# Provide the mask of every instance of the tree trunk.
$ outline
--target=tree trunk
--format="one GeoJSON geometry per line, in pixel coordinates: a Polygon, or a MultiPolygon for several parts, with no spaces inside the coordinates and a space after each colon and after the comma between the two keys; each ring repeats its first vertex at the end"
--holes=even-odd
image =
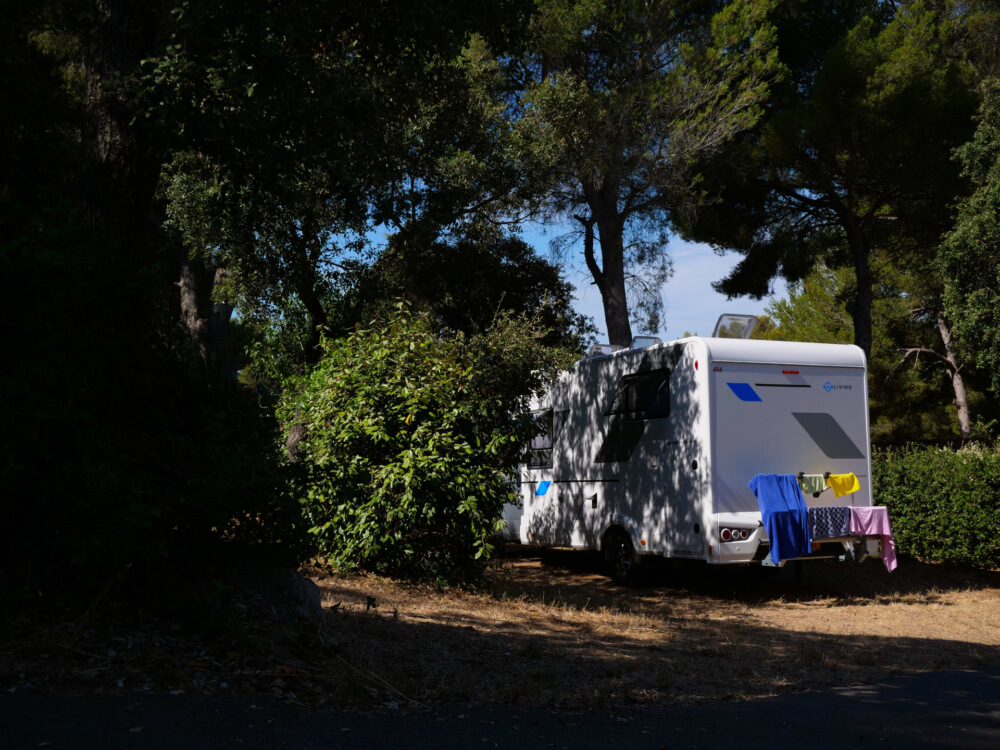
{"type": "Polygon", "coordinates": [[[328,316],[321,297],[321,283],[318,270],[323,251],[322,233],[323,228],[319,219],[310,212],[302,217],[300,233],[292,241],[296,246],[295,268],[293,272],[295,289],[307,311],[308,332],[304,347],[304,357],[307,364],[311,366],[319,362],[322,354],[321,344],[322,336],[320,329],[328,325],[328,316]]]}
{"type": "Polygon", "coordinates": [[[92,4],[93,19],[84,60],[83,122],[81,135],[83,155],[80,180],[80,213],[85,223],[95,228],[116,245],[123,266],[128,272],[145,266],[153,198],[159,172],[159,160],[151,147],[151,138],[127,85],[135,78],[141,60],[153,54],[158,16],[158,3],[127,0],[100,0],[92,4]]]}
{"type": "Polygon", "coordinates": [[[205,366],[208,379],[212,383],[236,383],[237,375],[233,354],[226,339],[233,311],[233,305],[212,301],[214,289],[225,279],[226,269],[207,266],[201,258],[190,258],[186,251],[182,249],[180,278],[178,282],[182,319],[196,349],[205,366]]]}
{"type": "Polygon", "coordinates": [[[870,359],[873,340],[872,325],[872,305],[873,299],[872,278],[870,270],[867,243],[860,229],[850,220],[845,227],[851,250],[857,286],[856,298],[846,305],[846,309],[852,318],[854,330],[854,343],[863,350],[867,363],[870,359]]]}
{"type": "Polygon", "coordinates": [[[309,331],[304,347],[304,356],[307,364],[314,365],[319,362],[322,353],[321,346],[321,328],[327,325],[328,318],[314,286],[309,285],[301,288],[299,293],[307,312],[309,331]]]}
{"type": "MultiPolygon", "coordinates": [[[[215,370],[218,374],[222,382],[236,383],[238,376],[235,359],[228,337],[234,306],[228,303],[212,300],[211,305],[211,314],[209,328],[209,346],[215,362],[215,370]]],[[[214,298],[214,290],[222,284],[228,275],[227,268],[216,268],[212,285],[214,298]]]]}
{"type": "MultiPolygon", "coordinates": [[[[631,343],[633,338],[630,322],[622,264],[618,262],[618,268],[612,268],[609,273],[608,264],[605,263],[603,298],[603,306],[610,344],[628,347],[631,343]]],[[[606,251],[606,244],[602,241],[602,256],[606,251]]]]}
{"type": "Polygon", "coordinates": [[[609,341],[613,345],[628,347],[631,343],[632,337],[625,283],[624,254],[624,224],[612,199],[606,197],[611,191],[603,190],[597,191],[591,186],[584,185],[584,189],[592,216],[587,223],[587,234],[585,238],[585,254],[588,266],[601,293],[609,341]],[[603,266],[598,268],[593,251],[593,223],[597,224],[603,266]]]}
{"type": "Polygon", "coordinates": [[[936,311],[937,326],[945,349],[945,358],[949,365],[949,371],[955,396],[955,401],[961,436],[966,439],[972,438],[971,420],[967,394],[952,336],[950,326],[941,309],[936,311]]]}

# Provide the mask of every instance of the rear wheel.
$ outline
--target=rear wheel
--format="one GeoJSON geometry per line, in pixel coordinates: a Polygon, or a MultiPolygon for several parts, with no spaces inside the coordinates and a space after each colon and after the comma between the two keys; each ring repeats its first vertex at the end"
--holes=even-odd
{"type": "Polygon", "coordinates": [[[607,572],[613,580],[624,585],[632,585],[638,582],[640,576],[641,558],[637,553],[628,534],[619,527],[614,527],[606,534],[602,548],[605,567],[607,572]]]}

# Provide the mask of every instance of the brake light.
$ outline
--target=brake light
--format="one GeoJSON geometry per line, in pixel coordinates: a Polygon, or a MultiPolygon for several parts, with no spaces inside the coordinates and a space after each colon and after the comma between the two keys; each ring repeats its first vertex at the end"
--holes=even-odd
{"type": "Polygon", "coordinates": [[[720,530],[720,537],[723,542],[738,541],[743,541],[748,539],[752,535],[753,531],[745,528],[729,528],[725,527],[720,530]]]}

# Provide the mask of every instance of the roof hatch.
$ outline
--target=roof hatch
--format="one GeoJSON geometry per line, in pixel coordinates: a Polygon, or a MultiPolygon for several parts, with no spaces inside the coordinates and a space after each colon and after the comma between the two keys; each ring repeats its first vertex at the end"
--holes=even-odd
{"type": "Polygon", "coordinates": [[[749,339],[755,329],[757,322],[757,317],[752,315],[732,314],[724,314],[719,317],[712,335],[713,338],[724,338],[749,339]]]}

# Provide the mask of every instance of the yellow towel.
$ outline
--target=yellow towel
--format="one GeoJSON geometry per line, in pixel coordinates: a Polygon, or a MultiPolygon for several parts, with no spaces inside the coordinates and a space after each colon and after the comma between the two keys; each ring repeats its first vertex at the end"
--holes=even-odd
{"type": "Polygon", "coordinates": [[[848,474],[831,474],[827,479],[827,485],[833,489],[835,497],[839,497],[860,490],[860,484],[858,479],[853,472],[848,474]]]}

